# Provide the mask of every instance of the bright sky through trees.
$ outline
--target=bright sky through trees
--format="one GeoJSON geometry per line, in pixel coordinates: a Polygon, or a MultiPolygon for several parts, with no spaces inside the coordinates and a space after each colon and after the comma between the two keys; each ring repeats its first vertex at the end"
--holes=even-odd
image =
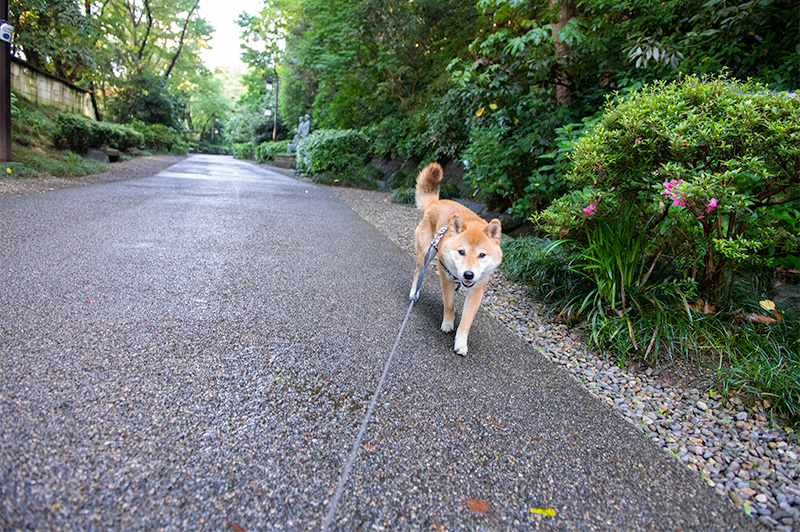
{"type": "Polygon", "coordinates": [[[216,68],[228,68],[235,72],[244,72],[247,68],[240,58],[240,37],[242,29],[235,23],[241,13],[256,14],[262,9],[264,4],[263,0],[200,0],[200,14],[215,30],[209,43],[210,49],[204,50],[201,54],[204,64],[212,71],[216,68]]]}

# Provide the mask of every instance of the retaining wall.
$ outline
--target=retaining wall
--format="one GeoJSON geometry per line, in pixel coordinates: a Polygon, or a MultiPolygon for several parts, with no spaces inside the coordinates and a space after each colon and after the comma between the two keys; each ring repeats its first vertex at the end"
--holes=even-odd
{"type": "Polygon", "coordinates": [[[11,89],[18,97],[40,105],[49,105],[62,110],[96,119],[95,113],[91,101],[90,92],[73,85],[31,65],[11,55],[11,89]]]}

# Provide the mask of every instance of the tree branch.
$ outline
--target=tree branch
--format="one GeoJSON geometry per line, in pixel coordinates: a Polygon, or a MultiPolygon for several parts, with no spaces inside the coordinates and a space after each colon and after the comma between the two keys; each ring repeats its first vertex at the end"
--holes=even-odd
{"type": "Polygon", "coordinates": [[[185,36],[191,17],[193,13],[197,8],[200,0],[196,0],[195,4],[189,12],[186,18],[180,38],[179,43],[177,50],[173,56],[170,64],[164,74],[164,79],[168,79],[171,72],[174,67],[181,52],[184,41],[185,36]]]}
{"type": "Polygon", "coordinates": [[[148,40],[150,31],[153,23],[153,19],[151,11],[148,0],[144,0],[144,5],[148,21],[145,34],[140,47],[137,54],[137,59],[140,64],[143,56],[144,50],[148,40]]]}

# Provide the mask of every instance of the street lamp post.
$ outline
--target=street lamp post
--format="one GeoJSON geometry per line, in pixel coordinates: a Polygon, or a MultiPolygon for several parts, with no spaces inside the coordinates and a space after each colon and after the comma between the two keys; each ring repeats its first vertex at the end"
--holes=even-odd
{"type": "Polygon", "coordinates": [[[274,80],[270,79],[265,80],[266,86],[267,91],[273,91],[273,84],[274,82],[275,101],[274,105],[273,120],[273,129],[272,140],[275,141],[277,140],[277,116],[278,104],[279,82],[279,77],[274,80]]]}

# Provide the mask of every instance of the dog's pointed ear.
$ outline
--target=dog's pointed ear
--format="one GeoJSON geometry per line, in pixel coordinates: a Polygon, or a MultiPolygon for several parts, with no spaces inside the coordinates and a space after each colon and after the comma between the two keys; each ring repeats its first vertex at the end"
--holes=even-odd
{"type": "Polygon", "coordinates": [[[450,221],[450,230],[455,234],[460,234],[464,229],[463,223],[461,219],[455,214],[450,221]]]}
{"type": "Polygon", "coordinates": [[[489,238],[497,243],[499,243],[501,236],[502,229],[501,224],[499,220],[495,218],[488,225],[485,230],[486,233],[489,238]]]}

